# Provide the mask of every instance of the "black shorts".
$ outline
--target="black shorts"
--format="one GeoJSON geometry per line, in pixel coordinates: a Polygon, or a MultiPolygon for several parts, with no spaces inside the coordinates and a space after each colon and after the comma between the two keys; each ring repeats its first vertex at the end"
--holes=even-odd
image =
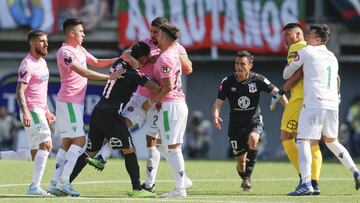
{"type": "Polygon", "coordinates": [[[238,156],[242,155],[247,152],[248,148],[248,142],[249,134],[252,132],[257,132],[260,136],[261,137],[263,133],[263,125],[260,121],[256,122],[253,122],[247,125],[243,126],[239,126],[239,124],[235,122],[229,122],[228,135],[230,144],[233,150],[233,155],[238,156]]]}
{"type": "Polygon", "coordinates": [[[104,143],[105,139],[113,149],[123,149],[128,148],[134,146],[132,140],[131,136],[126,125],[124,118],[120,115],[100,109],[95,107],[92,113],[90,120],[90,126],[88,138],[87,150],[92,152],[99,151],[104,143]]]}

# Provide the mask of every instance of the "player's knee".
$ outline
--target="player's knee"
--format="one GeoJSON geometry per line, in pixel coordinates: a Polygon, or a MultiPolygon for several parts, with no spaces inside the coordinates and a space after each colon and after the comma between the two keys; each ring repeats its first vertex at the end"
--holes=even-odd
{"type": "Polygon", "coordinates": [[[44,150],[50,152],[52,148],[52,142],[51,141],[47,141],[39,144],[39,149],[44,150]]]}
{"type": "Polygon", "coordinates": [[[250,149],[252,150],[256,150],[257,149],[260,138],[260,135],[257,133],[251,133],[249,136],[248,144],[250,149]]]}
{"type": "Polygon", "coordinates": [[[280,138],[282,142],[287,140],[294,139],[296,135],[296,133],[290,133],[283,130],[281,130],[280,138]]]}
{"type": "Polygon", "coordinates": [[[338,138],[332,138],[324,136],[323,135],[323,139],[325,143],[325,144],[332,143],[338,140],[336,139],[338,138]]]}

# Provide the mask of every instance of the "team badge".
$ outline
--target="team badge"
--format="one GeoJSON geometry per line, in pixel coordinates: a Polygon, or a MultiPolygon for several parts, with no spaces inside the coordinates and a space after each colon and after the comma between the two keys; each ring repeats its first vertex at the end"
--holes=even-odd
{"type": "Polygon", "coordinates": [[[134,107],[132,106],[130,106],[126,109],[130,112],[133,112],[134,111],[134,107]]]}
{"type": "Polygon", "coordinates": [[[249,98],[245,96],[241,96],[238,100],[238,105],[240,108],[245,109],[249,107],[250,105],[250,100],[249,98]]]}
{"type": "Polygon", "coordinates": [[[161,68],[161,72],[164,73],[169,73],[171,69],[167,66],[162,66],[161,68]]]}
{"type": "Polygon", "coordinates": [[[298,61],[300,58],[299,54],[296,52],[296,56],[294,57],[294,61],[298,61]]]}
{"type": "Polygon", "coordinates": [[[258,92],[257,91],[256,83],[250,83],[248,84],[249,88],[249,92],[252,93],[258,92]]]}

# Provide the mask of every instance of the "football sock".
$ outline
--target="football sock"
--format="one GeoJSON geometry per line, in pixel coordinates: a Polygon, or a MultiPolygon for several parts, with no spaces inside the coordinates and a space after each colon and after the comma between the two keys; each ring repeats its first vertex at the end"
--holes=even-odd
{"type": "Polygon", "coordinates": [[[312,162],[312,166],[311,164],[312,169],[311,178],[313,180],[319,180],[320,176],[321,169],[322,163],[322,154],[319,145],[313,145],[315,146],[311,146],[312,162]]]}
{"type": "Polygon", "coordinates": [[[140,179],[140,175],[138,162],[137,157],[135,153],[131,153],[129,154],[124,154],[125,164],[126,168],[131,180],[133,190],[137,190],[141,189],[140,179]]]}
{"type": "Polygon", "coordinates": [[[174,149],[167,149],[168,153],[167,158],[168,156],[168,162],[172,170],[174,179],[175,181],[175,188],[178,189],[184,189],[185,185],[184,187],[185,176],[184,178],[185,173],[185,169],[184,160],[181,148],[178,148],[174,149]]]}
{"type": "Polygon", "coordinates": [[[290,139],[282,142],[282,143],[284,150],[284,151],[287,156],[289,160],[295,168],[298,174],[299,172],[300,174],[300,170],[298,156],[298,150],[295,142],[294,139],[290,139]]]}
{"type": "Polygon", "coordinates": [[[145,186],[149,188],[152,187],[155,182],[155,180],[157,173],[158,168],[160,160],[160,153],[156,148],[156,146],[151,147],[147,148],[148,150],[148,158],[146,164],[146,171],[145,186]]]}
{"type": "Polygon", "coordinates": [[[32,180],[32,185],[35,186],[40,186],[40,184],[42,177],[43,176],[46,164],[49,154],[49,152],[45,150],[39,149],[36,154],[35,156],[34,163],[34,168],[32,180]]]}
{"type": "Polygon", "coordinates": [[[63,172],[60,177],[60,180],[62,184],[66,184],[70,183],[70,176],[76,163],[79,156],[81,155],[82,151],[83,148],[77,145],[73,144],[72,144],[66,154],[64,167],[63,172]]]}
{"type": "Polygon", "coordinates": [[[156,147],[157,149],[163,157],[167,160],[168,152],[168,146],[163,144],[158,145],[156,147]]]}
{"type": "Polygon", "coordinates": [[[70,176],[70,183],[73,182],[73,181],[78,175],[86,165],[87,164],[86,159],[88,157],[86,153],[84,152],[83,154],[79,156],[77,160],[73,170],[70,176]]]}
{"type": "Polygon", "coordinates": [[[111,155],[113,150],[110,145],[111,144],[107,143],[103,145],[101,149],[100,155],[101,155],[104,161],[106,161],[111,155]]]}
{"type": "Polygon", "coordinates": [[[240,179],[244,179],[245,177],[245,172],[243,172],[237,171],[239,176],[242,178],[240,179]]]}
{"type": "Polygon", "coordinates": [[[57,183],[59,180],[64,168],[65,161],[66,151],[60,148],[57,153],[55,161],[56,165],[55,166],[55,170],[53,171],[52,178],[51,180],[57,183]]]}
{"type": "Polygon", "coordinates": [[[339,160],[347,169],[353,173],[357,171],[359,171],[358,170],[355,164],[347,150],[337,141],[333,141],[335,142],[327,143],[326,144],[326,145],[339,160]]]}
{"type": "Polygon", "coordinates": [[[309,141],[301,140],[297,140],[297,144],[299,156],[300,171],[301,173],[302,183],[310,183],[311,179],[311,163],[312,159],[311,154],[310,143],[309,141]]]}
{"type": "Polygon", "coordinates": [[[31,161],[31,155],[30,150],[26,149],[19,149],[16,151],[1,151],[0,154],[0,159],[7,160],[20,160],[31,161]]]}
{"type": "Polygon", "coordinates": [[[257,153],[259,151],[255,150],[248,149],[246,159],[246,164],[245,177],[246,177],[250,178],[251,176],[256,163],[257,153]]]}

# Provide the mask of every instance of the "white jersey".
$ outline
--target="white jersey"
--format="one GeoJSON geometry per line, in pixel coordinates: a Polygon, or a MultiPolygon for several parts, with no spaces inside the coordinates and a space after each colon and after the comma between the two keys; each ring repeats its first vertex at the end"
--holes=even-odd
{"type": "Polygon", "coordinates": [[[290,78],[295,71],[302,67],[303,67],[304,79],[304,106],[311,108],[316,108],[332,110],[338,111],[338,104],[339,104],[337,84],[338,68],[338,63],[337,59],[333,53],[327,49],[325,45],[315,46],[308,45],[308,46],[298,51],[298,55],[291,64],[288,65],[284,70],[283,75],[284,79],[290,78]]]}

